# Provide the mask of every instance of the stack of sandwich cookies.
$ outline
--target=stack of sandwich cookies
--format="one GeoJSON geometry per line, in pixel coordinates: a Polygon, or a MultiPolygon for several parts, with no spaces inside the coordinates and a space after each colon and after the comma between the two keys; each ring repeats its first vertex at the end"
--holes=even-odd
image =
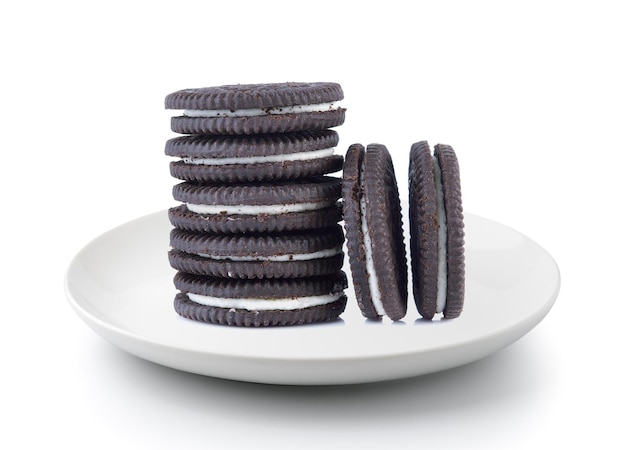
{"type": "Polygon", "coordinates": [[[340,204],[341,180],[327,175],[342,169],[343,157],[333,153],[338,141],[337,133],[327,128],[343,124],[345,112],[337,103],[344,95],[336,83],[284,83],[260,85],[234,85],[178,91],[166,97],[166,108],[184,110],[183,115],[172,118],[172,131],[188,135],[170,139],[166,145],[166,154],[178,158],[170,164],[171,175],[183,181],[173,188],[173,197],[181,204],[170,209],[169,217],[173,227],[170,238],[169,262],[178,272],[174,281],[179,293],[175,300],[175,309],[181,316],[205,322],[244,326],[292,325],[336,319],[345,309],[347,280],[341,269],[343,262],[343,230],[337,223],[343,218],[340,204]]]}

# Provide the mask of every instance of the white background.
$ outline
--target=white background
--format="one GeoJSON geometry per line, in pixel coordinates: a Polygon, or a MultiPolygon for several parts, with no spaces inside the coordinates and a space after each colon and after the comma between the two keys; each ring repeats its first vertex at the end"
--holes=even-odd
{"type": "Polygon", "coordinates": [[[207,2],[3,2],[0,8],[2,165],[3,304],[0,334],[2,348],[1,403],[4,416],[0,444],[4,448],[189,448],[341,448],[379,446],[438,448],[617,448],[625,445],[620,414],[625,400],[623,354],[625,312],[623,193],[626,107],[625,16],[618,1],[418,2],[410,9],[401,2],[207,2]],[[163,151],[171,114],[163,109],[164,96],[177,89],[224,84],[279,81],[337,81],[344,87],[347,118],[341,132],[340,153],[353,142],[386,144],[393,154],[401,190],[405,188],[409,144],[422,139],[454,145],[460,160],[465,210],[504,223],[535,239],[554,256],[562,272],[562,289],[555,306],[543,322],[520,341],[493,356],[468,366],[419,378],[373,385],[305,388],[255,385],[207,378],[156,366],[117,350],[85,325],[69,307],[63,292],[63,274],[73,255],[88,241],[116,225],[172,205],[168,160],[163,151]]]}

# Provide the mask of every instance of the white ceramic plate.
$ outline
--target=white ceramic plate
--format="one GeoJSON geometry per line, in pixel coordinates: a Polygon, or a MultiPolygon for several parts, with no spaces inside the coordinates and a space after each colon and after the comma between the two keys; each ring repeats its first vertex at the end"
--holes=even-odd
{"type": "Polygon", "coordinates": [[[348,290],[348,306],[340,321],[304,326],[252,329],[213,325],[195,322],[179,317],[173,310],[174,289],[172,279],[174,273],[167,260],[170,224],[164,211],[137,219],[114,229],[95,239],[76,255],[67,272],[65,285],[70,304],[84,321],[111,343],[132,354],[150,361],[181,370],[215,377],[263,383],[312,385],[362,383],[410,377],[456,367],[482,358],[514,342],[538,324],[549,311],[557,296],[560,284],[559,270],[553,258],[536,243],[513,229],[474,215],[466,214],[466,295],[464,312],[459,319],[428,322],[421,320],[410,298],[408,315],[400,323],[368,321],[360,315],[352,289],[348,290]]]}

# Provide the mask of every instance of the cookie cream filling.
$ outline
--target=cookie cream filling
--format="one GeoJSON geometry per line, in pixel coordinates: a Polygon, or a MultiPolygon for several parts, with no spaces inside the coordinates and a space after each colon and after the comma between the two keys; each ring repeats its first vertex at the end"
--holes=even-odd
{"type": "Polygon", "coordinates": [[[310,211],[327,208],[335,204],[335,201],[324,201],[320,202],[307,202],[291,204],[261,205],[213,205],[186,203],[187,208],[191,211],[200,214],[213,214],[236,215],[256,215],[260,214],[275,215],[287,213],[302,212],[310,211]]]}
{"type": "Polygon", "coordinates": [[[367,208],[364,193],[364,182],[362,177],[361,179],[361,191],[362,193],[360,199],[361,223],[361,228],[363,236],[365,255],[365,260],[366,270],[368,274],[368,284],[373,305],[376,312],[379,316],[384,316],[386,313],[382,301],[382,296],[379,285],[377,273],[374,264],[372,245],[372,241],[368,224],[366,218],[366,214],[367,208]]]}
{"type": "Polygon", "coordinates": [[[233,110],[227,109],[199,110],[184,110],[183,115],[189,117],[207,118],[226,117],[249,117],[269,115],[275,115],[299,113],[334,111],[340,108],[338,102],[330,102],[326,103],[300,105],[260,108],[238,109],[233,110]]]}
{"type": "Polygon", "coordinates": [[[251,311],[274,310],[294,310],[328,304],[337,301],[344,294],[342,292],[323,295],[275,299],[253,298],[223,298],[191,293],[186,293],[190,300],[197,303],[208,306],[233,309],[243,309],[251,311]]]}
{"type": "Polygon", "coordinates": [[[274,261],[278,262],[293,261],[306,261],[323,258],[331,257],[342,253],[342,247],[335,247],[337,248],[326,249],[310,253],[277,255],[259,256],[221,256],[199,253],[196,255],[215,260],[223,260],[240,261],[244,262],[249,261],[274,261]]]}
{"type": "Polygon", "coordinates": [[[325,149],[286,154],[281,154],[262,156],[239,157],[221,158],[183,158],[182,161],[189,164],[204,165],[220,165],[251,164],[277,162],[294,161],[302,161],[320,159],[334,155],[334,148],[325,149]]]}
{"type": "Polygon", "coordinates": [[[436,196],[437,218],[439,226],[438,231],[438,264],[437,289],[436,312],[440,313],[444,311],[446,304],[447,278],[447,224],[445,212],[444,196],[442,183],[441,170],[438,159],[433,155],[434,175],[436,196]]]}

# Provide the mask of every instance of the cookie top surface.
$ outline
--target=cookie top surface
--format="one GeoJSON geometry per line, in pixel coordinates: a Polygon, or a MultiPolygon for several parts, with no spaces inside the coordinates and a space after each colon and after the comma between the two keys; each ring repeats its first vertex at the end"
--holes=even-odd
{"type": "Polygon", "coordinates": [[[167,95],[165,101],[165,108],[172,109],[207,110],[224,109],[228,110],[262,108],[273,108],[277,107],[335,102],[343,99],[343,92],[341,87],[338,83],[328,82],[315,82],[311,83],[299,82],[289,82],[285,83],[247,84],[227,85],[203,88],[185,89],[167,95]]]}
{"type": "Polygon", "coordinates": [[[365,150],[362,145],[357,144],[350,147],[346,156],[343,179],[344,215],[349,258],[355,288],[363,316],[370,318],[379,318],[384,315],[394,320],[398,320],[405,316],[407,307],[407,264],[400,202],[396,179],[391,156],[384,145],[370,144],[365,150]]]}

